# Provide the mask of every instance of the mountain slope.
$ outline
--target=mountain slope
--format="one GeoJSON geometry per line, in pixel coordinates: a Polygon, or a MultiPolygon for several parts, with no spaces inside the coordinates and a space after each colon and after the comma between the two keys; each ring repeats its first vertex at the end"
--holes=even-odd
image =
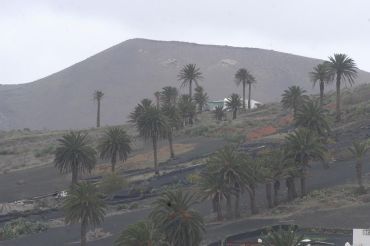
{"type": "MultiPolygon", "coordinates": [[[[63,129],[93,127],[95,123],[96,111],[96,106],[92,99],[93,92],[98,89],[104,92],[105,96],[102,102],[102,124],[120,124],[126,121],[127,116],[139,100],[145,97],[153,97],[153,92],[159,90],[166,85],[180,86],[176,76],[183,65],[189,63],[195,63],[201,68],[204,78],[200,83],[204,86],[211,99],[220,99],[234,92],[241,92],[241,88],[237,88],[234,82],[233,77],[238,68],[245,67],[255,75],[257,83],[253,90],[253,98],[262,102],[269,102],[278,100],[283,90],[294,84],[301,85],[310,92],[314,91],[308,77],[308,73],[320,60],[268,50],[249,48],[239,48],[224,46],[202,45],[180,42],[155,41],[142,39],[132,39],[112,47],[66,69],[34,82],[20,85],[0,85],[0,129],[16,129],[20,128],[43,129],[63,129]]],[[[370,73],[360,71],[359,76],[356,83],[370,82],[370,73]]],[[[188,91],[183,89],[184,94],[188,91]]]]}

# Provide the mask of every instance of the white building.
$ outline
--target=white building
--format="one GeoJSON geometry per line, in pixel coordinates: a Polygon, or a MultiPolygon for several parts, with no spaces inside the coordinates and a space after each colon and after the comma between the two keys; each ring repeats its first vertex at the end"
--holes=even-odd
{"type": "MultiPolygon", "coordinates": [[[[218,106],[223,106],[223,108],[226,108],[226,103],[229,99],[230,98],[225,98],[222,100],[209,101],[207,104],[208,107],[207,108],[212,111],[218,106]]],[[[251,109],[254,109],[262,105],[264,104],[255,100],[251,99],[251,109]]],[[[246,108],[248,108],[248,99],[246,99],[245,102],[246,108]]],[[[241,101],[242,103],[242,98],[241,101]]]]}
{"type": "Polygon", "coordinates": [[[351,246],[370,246],[370,229],[353,229],[353,245],[351,246]]]}

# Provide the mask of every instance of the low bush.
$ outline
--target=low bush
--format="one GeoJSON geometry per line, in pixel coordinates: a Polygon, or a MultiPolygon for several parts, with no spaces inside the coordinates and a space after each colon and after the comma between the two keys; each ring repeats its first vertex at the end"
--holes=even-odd
{"type": "Polygon", "coordinates": [[[0,231],[1,239],[4,240],[12,239],[20,237],[20,236],[29,234],[38,233],[44,231],[46,231],[48,228],[46,224],[39,222],[35,221],[37,222],[28,221],[23,218],[20,218],[6,223],[2,229],[0,231]]]}

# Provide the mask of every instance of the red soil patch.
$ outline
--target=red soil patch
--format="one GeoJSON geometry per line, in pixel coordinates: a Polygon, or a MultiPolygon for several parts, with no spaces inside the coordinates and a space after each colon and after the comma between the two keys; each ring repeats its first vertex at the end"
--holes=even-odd
{"type": "Polygon", "coordinates": [[[247,134],[247,139],[250,140],[256,140],[266,136],[274,134],[278,132],[278,129],[270,125],[270,126],[261,127],[254,130],[247,134]]]}
{"type": "Polygon", "coordinates": [[[278,122],[279,126],[285,126],[290,124],[293,123],[294,119],[293,115],[291,114],[289,114],[285,116],[280,118],[278,122]]]}

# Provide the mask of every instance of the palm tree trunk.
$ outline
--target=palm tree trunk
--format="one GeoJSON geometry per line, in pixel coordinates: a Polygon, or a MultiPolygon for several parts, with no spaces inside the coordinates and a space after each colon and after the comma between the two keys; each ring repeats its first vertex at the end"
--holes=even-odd
{"type": "Polygon", "coordinates": [[[240,187],[237,183],[235,186],[235,192],[236,190],[235,197],[235,203],[234,210],[235,218],[239,218],[240,216],[240,191],[241,193],[240,187]]]}
{"type": "Polygon", "coordinates": [[[235,218],[239,218],[240,216],[240,193],[238,190],[235,195],[235,201],[234,212],[235,218]]]}
{"type": "Polygon", "coordinates": [[[155,174],[158,175],[159,175],[158,163],[157,156],[157,139],[154,135],[152,138],[153,145],[153,149],[154,163],[155,174]]]}
{"type": "Polygon", "coordinates": [[[303,197],[307,195],[306,182],[307,174],[307,170],[306,165],[307,167],[307,162],[305,161],[302,168],[300,182],[301,180],[301,197],[303,197]]]}
{"type": "Polygon", "coordinates": [[[190,80],[189,83],[189,95],[191,99],[192,97],[192,80],[190,80]]]}
{"type": "Polygon", "coordinates": [[[226,196],[226,204],[227,214],[227,218],[231,219],[233,215],[232,214],[232,199],[230,194],[226,196]]]}
{"type": "Polygon", "coordinates": [[[307,192],[306,187],[306,174],[302,174],[302,176],[300,180],[301,182],[301,197],[302,197],[306,196],[307,192]]]}
{"type": "Polygon", "coordinates": [[[275,180],[274,185],[274,193],[273,202],[274,206],[277,206],[279,204],[278,193],[278,192],[280,188],[280,184],[279,180],[275,180]]]}
{"type": "Polygon", "coordinates": [[[257,214],[258,212],[256,205],[255,192],[255,188],[253,187],[251,187],[248,191],[250,197],[250,201],[251,213],[253,214],[257,214]]]}
{"type": "Polygon", "coordinates": [[[74,164],[72,167],[72,186],[76,185],[78,182],[78,169],[74,164]]]}
{"type": "Polygon", "coordinates": [[[86,246],[87,244],[87,240],[86,236],[87,230],[87,225],[84,221],[82,222],[81,223],[81,232],[80,230],[81,236],[81,240],[80,245],[82,246],[86,246]]]}
{"type": "Polygon", "coordinates": [[[251,85],[249,82],[249,89],[248,104],[248,108],[250,111],[251,107],[251,85]]]}
{"type": "Polygon", "coordinates": [[[320,81],[320,105],[322,106],[323,105],[324,95],[324,81],[320,81]]]}
{"type": "Polygon", "coordinates": [[[175,156],[174,150],[173,147],[173,141],[172,130],[173,129],[169,130],[168,134],[168,138],[170,151],[170,158],[172,158],[172,160],[175,156]]]}
{"type": "Polygon", "coordinates": [[[97,100],[97,120],[96,127],[99,128],[100,126],[100,100],[97,100]]]}
{"type": "Polygon", "coordinates": [[[359,159],[356,164],[356,169],[357,179],[360,190],[364,190],[364,188],[362,178],[362,163],[359,159]]]}
{"type": "Polygon", "coordinates": [[[115,152],[112,156],[111,161],[111,170],[113,174],[115,172],[116,160],[117,155],[115,152]]]}
{"type": "Polygon", "coordinates": [[[341,119],[341,79],[340,77],[342,76],[337,75],[336,88],[336,119],[339,122],[341,119]]]}
{"type": "Polygon", "coordinates": [[[243,110],[247,109],[246,108],[245,101],[245,81],[243,81],[242,85],[243,83],[243,110]]]}
{"type": "Polygon", "coordinates": [[[286,180],[286,184],[288,191],[288,193],[287,200],[290,201],[297,197],[297,194],[295,186],[295,181],[293,177],[288,177],[286,180]]]}
{"type": "Polygon", "coordinates": [[[234,109],[233,112],[233,119],[236,119],[237,111],[237,109],[234,109]]]}
{"type": "Polygon", "coordinates": [[[213,208],[213,212],[217,213],[217,219],[218,221],[222,221],[223,220],[222,209],[221,203],[222,205],[221,199],[221,195],[220,193],[216,193],[213,198],[212,201],[213,208]]]}
{"type": "Polygon", "coordinates": [[[265,187],[266,189],[266,196],[268,207],[268,208],[272,208],[273,207],[272,194],[272,184],[273,183],[270,182],[266,183],[265,187]]]}

